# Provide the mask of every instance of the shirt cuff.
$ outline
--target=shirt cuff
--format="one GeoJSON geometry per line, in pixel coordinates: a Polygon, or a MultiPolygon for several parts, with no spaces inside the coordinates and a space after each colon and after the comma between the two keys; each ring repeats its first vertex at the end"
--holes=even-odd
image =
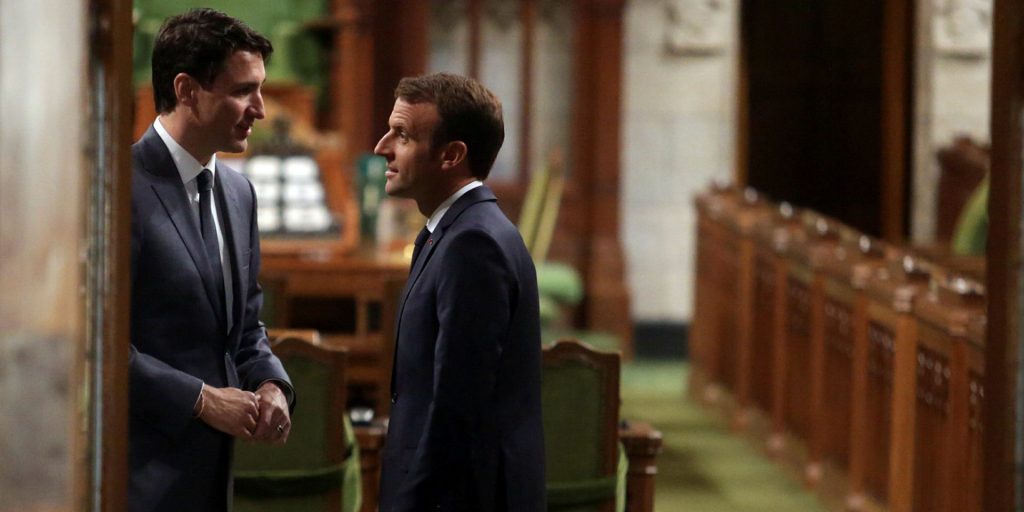
{"type": "Polygon", "coordinates": [[[203,390],[205,386],[205,382],[201,387],[193,406],[193,418],[199,418],[203,410],[205,403],[201,406],[200,404],[204,401],[203,390]]]}

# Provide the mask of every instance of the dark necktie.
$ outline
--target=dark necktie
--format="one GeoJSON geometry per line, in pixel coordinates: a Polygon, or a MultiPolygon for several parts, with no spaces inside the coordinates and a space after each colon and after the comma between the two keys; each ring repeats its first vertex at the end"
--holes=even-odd
{"type": "Polygon", "coordinates": [[[212,172],[208,169],[204,169],[197,178],[197,183],[200,195],[200,225],[205,249],[220,303],[216,305],[220,314],[224,315],[224,279],[217,233],[213,218],[213,179],[212,172]]]}
{"type": "Polygon", "coordinates": [[[414,249],[410,269],[410,273],[415,264],[417,259],[420,254],[425,243],[431,233],[425,225],[424,227],[418,235],[414,243],[414,249]]]}

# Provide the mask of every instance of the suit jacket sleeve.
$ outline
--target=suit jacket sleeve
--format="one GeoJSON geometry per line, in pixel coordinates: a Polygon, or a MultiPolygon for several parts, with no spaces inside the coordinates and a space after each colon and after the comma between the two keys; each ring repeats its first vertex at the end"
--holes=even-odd
{"type": "Polygon", "coordinates": [[[262,290],[257,279],[260,267],[260,254],[259,235],[256,217],[256,200],[253,188],[250,183],[248,192],[252,198],[252,208],[249,225],[249,236],[250,244],[248,272],[239,277],[248,281],[247,294],[243,308],[240,344],[235,359],[241,387],[253,392],[265,381],[273,381],[281,386],[288,400],[290,409],[294,409],[295,395],[290,380],[280,361],[271,351],[264,323],[259,320],[263,299],[262,290]]]}
{"type": "MultiPolygon", "coordinates": [[[[203,385],[202,380],[163,361],[138,350],[134,339],[130,348],[129,367],[131,383],[130,396],[132,412],[168,436],[176,437],[194,420],[193,411],[203,385]]],[[[281,384],[292,408],[294,405],[294,395],[287,375],[280,362],[271,352],[263,324],[257,319],[262,302],[262,292],[256,281],[259,269],[259,253],[258,232],[255,220],[255,204],[253,198],[250,224],[235,229],[250,229],[250,238],[248,271],[239,277],[248,281],[248,290],[243,309],[240,342],[234,361],[241,388],[254,391],[263,381],[272,380],[281,384]]],[[[144,223],[132,222],[131,270],[133,279],[137,274],[144,238],[144,223]]],[[[140,215],[135,209],[136,205],[133,201],[133,215],[140,215]]],[[[255,197],[250,185],[248,193],[255,197]]]]}
{"type": "MultiPolygon", "coordinates": [[[[202,380],[175,368],[158,359],[138,351],[132,339],[129,358],[130,385],[130,401],[132,412],[145,420],[168,436],[175,437],[188,426],[193,417],[193,410],[203,385],[202,380]]],[[[136,275],[144,233],[141,223],[133,222],[131,241],[131,275],[133,279],[136,275]]],[[[133,202],[133,216],[139,215],[133,202]]]]}
{"type": "Polygon", "coordinates": [[[497,242],[482,230],[455,233],[439,262],[436,301],[439,326],[434,350],[433,399],[429,407],[424,432],[412,460],[398,500],[400,510],[418,510],[439,500],[438,494],[452,490],[444,479],[454,471],[468,471],[475,456],[473,443],[482,423],[493,421],[493,396],[499,359],[507,334],[519,290],[515,274],[497,242]]]}

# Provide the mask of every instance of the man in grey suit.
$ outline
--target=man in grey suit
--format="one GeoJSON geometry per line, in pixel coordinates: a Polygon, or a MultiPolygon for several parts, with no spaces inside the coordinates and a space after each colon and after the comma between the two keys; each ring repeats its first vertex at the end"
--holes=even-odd
{"type": "Polygon", "coordinates": [[[411,272],[402,297],[396,331],[391,413],[382,470],[380,512],[460,511],[465,512],[540,512],[545,510],[543,433],[540,400],[540,340],[537,284],[534,265],[516,228],[498,208],[494,194],[483,183],[503,142],[504,130],[500,103],[491,92],[470,78],[446,74],[402,79],[396,90],[396,100],[387,131],[374,151],[388,160],[386,191],[389,195],[414,199],[428,223],[417,239],[411,272]]]}
{"type": "Polygon", "coordinates": [[[269,41],[238,20],[210,9],[197,9],[165,20],[155,41],[152,60],[154,96],[159,117],[133,148],[131,265],[130,434],[129,511],[226,511],[231,503],[230,463],[234,438],[283,444],[289,435],[294,394],[281,363],[271,352],[264,327],[258,318],[263,296],[257,280],[260,258],[254,189],[243,176],[218,162],[215,153],[244,151],[254,122],[264,117],[261,87],[265,77],[264,61],[273,51],[269,41]]]}

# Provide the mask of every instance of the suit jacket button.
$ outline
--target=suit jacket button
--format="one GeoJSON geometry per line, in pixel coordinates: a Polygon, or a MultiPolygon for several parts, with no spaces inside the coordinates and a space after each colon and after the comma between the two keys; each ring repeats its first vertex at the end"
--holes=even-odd
{"type": "Polygon", "coordinates": [[[397,402],[397,393],[392,393],[391,396],[391,402],[392,404],[396,404],[397,402]]]}

